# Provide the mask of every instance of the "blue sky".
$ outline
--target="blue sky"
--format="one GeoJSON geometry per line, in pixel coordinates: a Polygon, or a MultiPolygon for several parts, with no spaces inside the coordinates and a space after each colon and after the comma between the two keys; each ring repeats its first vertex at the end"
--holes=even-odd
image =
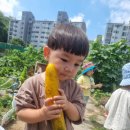
{"type": "Polygon", "coordinates": [[[73,21],[85,21],[87,26],[87,33],[88,37],[90,40],[94,40],[98,34],[104,35],[105,31],[106,23],[109,22],[124,22],[128,23],[130,19],[130,0],[0,0],[0,11],[1,11],[7,16],[11,16],[15,17],[18,19],[22,18],[21,17],[21,12],[24,11],[31,11],[34,15],[36,20],[56,20],[58,10],[59,11],[66,11],[68,14],[70,20],[73,21]]]}

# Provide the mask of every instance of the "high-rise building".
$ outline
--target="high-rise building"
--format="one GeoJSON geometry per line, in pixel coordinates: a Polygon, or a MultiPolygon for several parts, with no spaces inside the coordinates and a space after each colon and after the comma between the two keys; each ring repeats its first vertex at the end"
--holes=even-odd
{"type": "Polygon", "coordinates": [[[31,35],[32,27],[33,24],[35,19],[32,13],[31,12],[23,11],[22,14],[22,20],[10,19],[10,22],[8,32],[8,41],[9,41],[14,38],[18,38],[22,40],[26,43],[29,43],[31,35]]]}
{"type": "Polygon", "coordinates": [[[69,18],[67,12],[62,11],[58,11],[57,19],[57,23],[68,23],[69,22],[69,18]]]}
{"type": "Polygon", "coordinates": [[[97,36],[96,40],[100,43],[102,43],[102,35],[97,35],[97,36]]]}
{"type": "Polygon", "coordinates": [[[104,44],[108,44],[117,42],[121,40],[122,39],[126,40],[129,45],[130,43],[130,23],[127,24],[123,23],[107,23],[107,24],[104,40],[104,44]]]}
{"type": "MultiPolygon", "coordinates": [[[[27,44],[31,43],[32,44],[36,47],[42,47],[44,43],[45,44],[46,44],[50,33],[55,26],[60,23],[69,23],[69,20],[67,12],[61,11],[59,11],[57,17],[57,21],[43,21],[35,20],[35,18],[32,13],[32,12],[23,11],[22,14],[22,18],[21,20],[11,19],[10,22],[8,32],[8,43],[11,39],[16,38],[18,38],[22,40],[27,44]]],[[[85,22],[71,22],[73,25],[78,27],[82,29],[86,34],[86,26],[85,22]]]]}

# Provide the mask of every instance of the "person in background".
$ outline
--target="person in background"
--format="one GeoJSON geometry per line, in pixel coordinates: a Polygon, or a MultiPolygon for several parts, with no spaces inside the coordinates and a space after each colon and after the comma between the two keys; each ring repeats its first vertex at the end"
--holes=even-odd
{"type": "Polygon", "coordinates": [[[96,66],[91,62],[87,62],[85,63],[84,63],[82,67],[83,71],[77,80],[77,82],[80,86],[83,92],[83,95],[85,103],[87,104],[89,98],[91,93],[91,89],[94,88],[101,88],[102,86],[101,82],[100,84],[95,84],[94,79],[92,77],[94,73],[96,66]]]}
{"type": "Polygon", "coordinates": [[[70,24],[58,24],[51,33],[49,37],[47,45],[44,48],[44,58],[48,61],[46,62],[54,64],[58,74],[58,76],[60,83],[60,87],[59,91],[60,95],[55,96],[51,98],[45,98],[45,71],[43,72],[35,75],[26,80],[21,87],[18,92],[15,99],[16,101],[16,110],[18,118],[27,123],[25,130],[52,130],[52,128],[50,120],[52,120],[59,117],[62,111],[63,111],[66,125],[66,130],[73,130],[73,128],[72,123],[77,124],[83,123],[82,122],[85,109],[85,104],[83,100],[82,92],[79,86],[73,79],[77,73],[84,60],[88,54],[89,48],[89,44],[86,35],[81,29],[70,24]],[[52,106],[48,105],[50,101],[56,102],[52,106]]]}
{"type": "Polygon", "coordinates": [[[45,63],[41,63],[37,61],[35,65],[34,75],[41,73],[45,71],[47,65],[45,63]]]}
{"type": "Polygon", "coordinates": [[[111,96],[105,106],[107,115],[106,118],[104,125],[104,127],[108,129],[109,130],[130,130],[130,63],[125,64],[122,68],[122,80],[120,84],[121,87],[113,92],[111,96]]]}
{"type": "Polygon", "coordinates": [[[0,130],[5,130],[1,125],[0,126],[0,130]]]}

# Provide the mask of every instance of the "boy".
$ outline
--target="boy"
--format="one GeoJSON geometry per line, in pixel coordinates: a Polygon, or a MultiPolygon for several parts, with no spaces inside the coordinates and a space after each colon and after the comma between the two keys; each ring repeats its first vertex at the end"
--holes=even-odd
{"type": "Polygon", "coordinates": [[[52,128],[49,120],[53,119],[58,118],[62,110],[64,114],[66,125],[67,130],[73,130],[71,123],[72,122],[76,124],[78,124],[82,122],[82,118],[84,114],[85,108],[85,104],[83,101],[82,96],[83,98],[80,88],[73,79],[86,56],[88,55],[89,45],[86,35],[82,30],[70,24],[59,24],[61,25],[57,25],[50,35],[48,41],[47,46],[44,47],[44,56],[48,63],[53,63],[57,69],[58,75],[60,82],[60,87],[59,91],[61,95],[60,96],[56,96],[52,98],[45,99],[45,87],[44,83],[45,79],[45,72],[42,73],[34,76],[26,80],[20,89],[17,96],[16,95],[17,116],[22,120],[26,122],[27,122],[26,130],[52,130],[52,128]],[[48,107],[48,103],[54,99],[55,103],[56,104],[49,106],[48,107]]]}
{"type": "Polygon", "coordinates": [[[110,130],[130,130],[130,63],[128,63],[124,65],[122,69],[122,74],[123,78],[120,84],[121,88],[118,89],[114,92],[112,94],[110,98],[105,106],[107,113],[106,121],[105,122],[104,127],[110,130]]]}
{"type": "Polygon", "coordinates": [[[85,103],[87,104],[91,91],[91,88],[101,88],[102,86],[102,84],[95,84],[94,82],[94,78],[93,80],[92,76],[94,73],[94,69],[97,67],[91,62],[86,62],[88,63],[84,63],[83,67],[82,65],[83,70],[82,75],[77,79],[77,83],[80,85],[83,92],[84,98],[85,103]]]}

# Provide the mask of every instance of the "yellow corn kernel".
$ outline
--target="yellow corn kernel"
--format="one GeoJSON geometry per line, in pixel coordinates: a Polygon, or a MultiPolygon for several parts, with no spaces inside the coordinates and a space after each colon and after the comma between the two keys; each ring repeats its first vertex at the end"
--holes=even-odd
{"type": "MultiPolygon", "coordinates": [[[[58,88],[59,90],[59,81],[56,69],[54,65],[55,64],[48,64],[48,65],[45,72],[45,90],[46,98],[54,97],[55,96],[59,95],[58,88]]],[[[64,117],[63,112],[62,112],[60,117],[55,119],[51,120],[53,130],[66,130],[66,127],[64,117]]],[[[54,103],[52,102],[48,105],[52,105],[54,103]]]]}

